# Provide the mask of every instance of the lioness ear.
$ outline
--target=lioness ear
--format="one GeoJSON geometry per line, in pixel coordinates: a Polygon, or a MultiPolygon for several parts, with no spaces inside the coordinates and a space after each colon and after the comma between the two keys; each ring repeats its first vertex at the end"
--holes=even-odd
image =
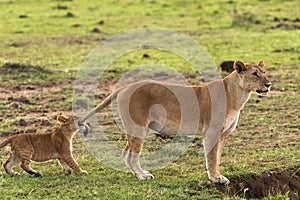
{"type": "Polygon", "coordinates": [[[68,121],[68,117],[67,119],[66,117],[62,115],[58,115],[57,118],[58,121],[63,124],[67,122],[68,121]]]}
{"type": "Polygon", "coordinates": [[[264,61],[259,61],[258,66],[262,68],[266,65],[265,64],[264,61]]]}
{"type": "Polygon", "coordinates": [[[247,69],[247,68],[243,62],[241,61],[235,61],[233,67],[234,65],[234,69],[239,73],[247,69]]]}

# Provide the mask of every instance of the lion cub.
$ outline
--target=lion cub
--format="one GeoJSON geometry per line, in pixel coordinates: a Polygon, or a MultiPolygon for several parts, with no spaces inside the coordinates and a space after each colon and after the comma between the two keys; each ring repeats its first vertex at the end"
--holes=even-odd
{"type": "Polygon", "coordinates": [[[43,162],[52,159],[58,159],[61,166],[66,174],[70,174],[72,171],[77,174],[82,174],[88,172],[82,170],[78,165],[74,159],[72,155],[72,139],[76,132],[77,132],[74,123],[73,117],[66,117],[62,115],[58,115],[57,119],[60,124],[58,128],[51,133],[47,134],[22,134],[16,135],[9,137],[0,144],[0,149],[10,144],[11,148],[10,157],[5,161],[3,165],[7,174],[18,174],[11,169],[17,164],[21,162],[21,168],[30,174],[37,176],[41,176],[41,173],[32,169],[30,166],[30,161],[43,162]]]}

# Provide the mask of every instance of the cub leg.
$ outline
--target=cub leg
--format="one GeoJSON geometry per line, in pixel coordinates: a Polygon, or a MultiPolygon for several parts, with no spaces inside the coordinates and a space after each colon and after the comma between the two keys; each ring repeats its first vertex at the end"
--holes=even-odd
{"type": "Polygon", "coordinates": [[[31,156],[29,157],[30,156],[26,157],[21,157],[20,155],[21,159],[21,168],[28,173],[36,176],[37,177],[42,176],[42,174],[41,173],[37,171],[32,169],[30,166],[30,160],[31,156]]]}
{"type": "Polygon", "coordinates": [[[138,178],[140,180],[142,180],[153,179],[154,177],[151,173],[147,171],[142,169],[139,158],[142,147],[144,141],[143,138],[136,137],[128,135],[127,134],[128,141],[126,146],[122,153],[123,157],[124,160],[126,164],[131,170],[138,178]]]}
{"type": "Polygon", "coordinates": [[[209,152],[206,152],[210,149],[206,149],[205,141],[204,140],[204,145],[206,161],[206,167],[208,171],[208,176],[211,181],[215,183],[229,184],[231,182],[224,176],[220,175],[219,168],[219,162],[220,156],[218,156],[219,152],[219,149],[220,141],[217,141],[217,142],[209,152]]]}
{"type": "Polygon", "coordinates": [[[19,173],[14,171],[12,168],[21,161],[19,159],[15,152],[11,152],[9,158],[4,162],[3,166],[7,174],[18,175],[19,173]]]}
{"type": "Polygon", "coordinates": [[[59,163],[61,166],[65,174],[71,174],[72,170],[68,165],[68,164],[61,159],[59,159],[59,163]]]}
{"type": "Polygon", "coordinates": [[[42,174],[37,171],[33,170],[30,166],[30,162],[33,154],[34,154],[34,149],[32,148],[27,148],[27,145],[26,148],[24,146],[23,148],[27,150],[25,152],[21,147],[16,149],[15,150],[15,151],[19,158],[21,162],[20,167],[25,171],[30,174],[35,175],[37,177],[42,176],[42,174]]]}
{"type": "Polygon", "coordinates": [[[67,164],[69,167],[69,168],[73,170],[75,174],[87,174],[87,172],[81,169],[77,163],[74,159],[71,153],[67,154],[64,154],[62,160],[62,162],[67,164]]]}

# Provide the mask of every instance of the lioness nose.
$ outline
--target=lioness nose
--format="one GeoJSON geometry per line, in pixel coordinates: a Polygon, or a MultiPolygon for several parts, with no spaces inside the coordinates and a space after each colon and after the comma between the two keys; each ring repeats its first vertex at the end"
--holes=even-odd
{"type": "Polygon", "coordinates": [[[272,84],[270,82],[268,83],[263,84],[268,88],[271,87],[272,84]]]}

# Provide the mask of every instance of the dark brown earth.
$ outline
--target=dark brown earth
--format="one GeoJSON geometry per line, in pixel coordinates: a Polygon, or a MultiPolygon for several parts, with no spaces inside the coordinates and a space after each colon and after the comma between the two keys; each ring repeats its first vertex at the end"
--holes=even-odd
{"type": "Polygon", "coordinates": [[[270,194],[276,194],[280,193],[284,194],[288,193],[290,199],[299,200],[300,198],[300,165],[280,171],[276,170],[267,172],[265,172],[260,175],[251,174],[233,177],[230,178],[231,182],[229,186],[220,185],[218,184],[214,186],[222,192],[230,195],[231,196],[239,196],[243,197],[250,198],[260,199],[269,195],[270,194]]]}

